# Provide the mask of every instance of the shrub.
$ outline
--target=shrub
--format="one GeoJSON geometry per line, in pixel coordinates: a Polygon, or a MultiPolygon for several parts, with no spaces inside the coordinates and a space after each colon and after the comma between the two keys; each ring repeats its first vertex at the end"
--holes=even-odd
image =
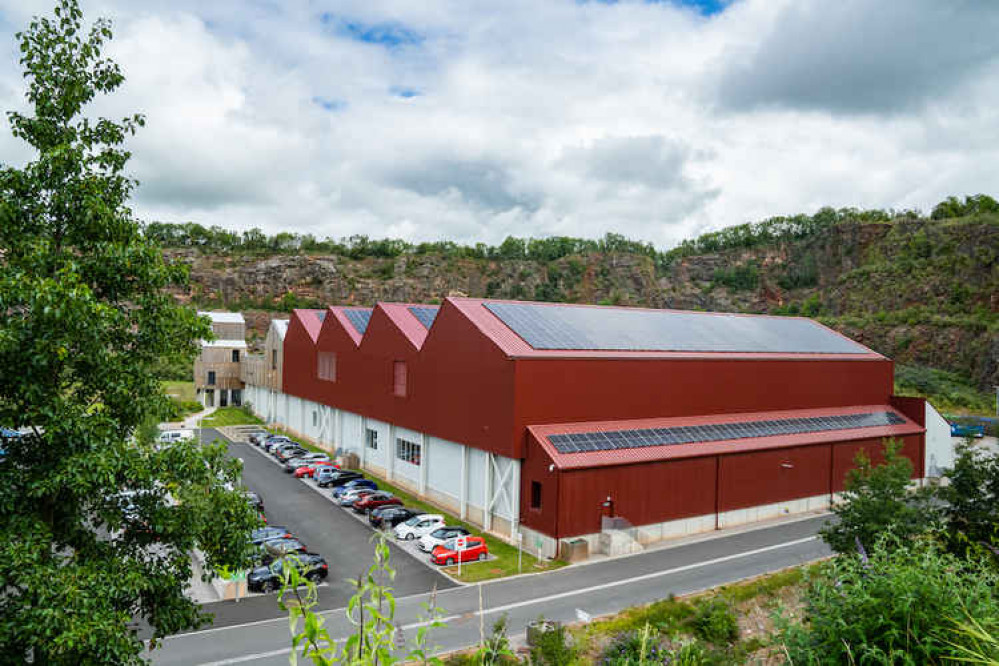
{"type": "Polygon", "coordinates": [[[723,645],[737,641],[739,636],[738,621],[731,607],[724,599],[717,597],[713,597],[699,600],[695,607],[695,611],[692,620],[692,626],[696,635],[706,641],[716,645],[723,645]]]}
{"type": "Polygon", "coordinates": [[[568,666],[576,656],[573,647],[569,644],[566,630],[563,625],[557,624],[552,630],[540,633],[536,645],[531,651],[532,663],[550,666],[568,666]]]}
{"type": "Polygon", "coordinates": [[[995,572],[976,560],[963,560],[943,551],[935,541],[925,538],[902,541],[889,534],[874,544],[868,557],[859,554],[841,555],[823,566],[819,575],[811,578],[805,592],[806,620],[800,625],[778,616],[778,641],[790,664],[939,664],[958,655],[958,650],[953,644],[957,623],[966,620],[989,621],[999,616],[999,603],[993,593],[999,580],[995,572]]]}

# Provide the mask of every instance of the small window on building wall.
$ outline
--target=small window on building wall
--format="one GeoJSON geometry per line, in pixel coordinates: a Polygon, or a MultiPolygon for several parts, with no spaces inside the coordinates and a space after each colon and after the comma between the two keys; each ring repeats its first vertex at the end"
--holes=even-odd
{"type": "Polygon", "coordinates": [[[313,410],[312,413],[312,422],[313,426],[317,426],[318,424],[318,416],[317,411],[313,410]]]}
{"type": "Polygon", "coordinates": [[[317,355],[317,375],[319,379],[327,381],[336,381],[336,354],[331,352],[319,352],[317,355]]]}
{"type": "Polygon", "coordinates": [[[378,435],[377,431],[371,429],[367,429],[365,435],[365,440],[367,448],[377,450],[378,446],[378,435]]]}
{"type": "Polygon", "coordinates": [[[277,370],[278,354],[277,350],[272,350],[271,355],[271,366],[273,370],[277,370]]]}
{"type": "Polygon", "coordinates": [[[207,385],[215,385],[216,381],[216,371],[208,371],[207,376],[207,385]]]}
{"type": "Polygon", "coordinates": [[[405,397],[407,394],[407,367],[405,361],[394,361],[394,383],[393,392],[396,397],[405,397]]]}
{"type": "Polygon", "coordinates": [[[396,458],[414,465],[421,465],[421,445],[397,437],[396,444],[396,458]]]}
{"type": "Polygon", "coordinates": [[[240,359],[240,354],[239,350],[232,350],[232,362],[235,363],[239,363],[240,359]]]}
{"type": "Polygon", "coordinates": [[[536,481],[531,481],[530,508],[536,510],[540,510],[542,503],[542,486],[540,482],[536,481]]]}

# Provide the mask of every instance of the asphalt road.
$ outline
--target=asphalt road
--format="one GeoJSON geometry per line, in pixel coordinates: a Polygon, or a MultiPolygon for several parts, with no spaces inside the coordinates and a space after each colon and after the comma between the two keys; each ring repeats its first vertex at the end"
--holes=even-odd
{"type": "MultiPolygon", "coordinates": [[[[818,517],[651,551],[642,554],[570,567],[554,572],[517,577],[474,586],[451,587],[437,594],[437,603],[445,613],[447,626],[433,632],[432,641],[440,651],[450,651],[474,645],[479,641],[480,621],[488,628],[502,613],[508,614],[511,637],[521,635],[528,622],[540,616],[569,623],[585,616],[600,616],[676,594],[686,594],[822,558],[831,553],[815,534],[828,518],[818,517]]],[[[156,664],[249,664],[256,666],[287,664],[290,643],[287,619],[261,619],[247,624],[224,626],[168,638],[161,649],[150,655],[156,664]]],[[[412,637],[424,615],[420,605],[428,600],[428,594],[407,595],[400,591],[396,619],[406,637],[412,637]]],[[[332,637],[344,638],[351,629],[341,609],[323,613],[332,637]]]]}
{"type": "MultiPolygon", "coordinates": [[[[319,590],[319,609],[343,608],[353,592],[346,579],[365,573],[372,562],[373,549],[371,529],[325,499],[271,461],[269,455],[253,449],[251,444],[229,442],[229,454],[243,460],[243,480],[246,486],[260,494],[265,504],[265,514],[269,524],[287,527],[312,551],[323,555],[331,568],[326,583],[319,590]]],[[[398,595],[403,596],[456,586],[450,579],[436,572],[390,542],[390,563],[396,571],[394,587],[398,595]]],[[[237,602],[219,602],[202,606],[215,616],[213,627],[221,627],[269,618],[287,617],[277,606],[275,594],[245,598],[237,602]]],[[[227,439],[215,430],[205,429],[205,437],[227,439]]]]}

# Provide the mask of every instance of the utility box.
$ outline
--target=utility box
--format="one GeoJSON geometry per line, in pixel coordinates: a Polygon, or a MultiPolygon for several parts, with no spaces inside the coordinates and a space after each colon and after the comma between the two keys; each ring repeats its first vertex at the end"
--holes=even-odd
{"type": "Polygon", "coordinates": [[[577,538],[563,541],[561,550],[562,552],[562,559],[570,563],[580,562],[589,558],[589,543],[584,539],[577,538]]]}
{"type": "Polygon", "coordinates": [[[356,453],[349,452],[340,457],[340,464],[342,468],[352,470],[360,469],[360,460],[356,453]]]}

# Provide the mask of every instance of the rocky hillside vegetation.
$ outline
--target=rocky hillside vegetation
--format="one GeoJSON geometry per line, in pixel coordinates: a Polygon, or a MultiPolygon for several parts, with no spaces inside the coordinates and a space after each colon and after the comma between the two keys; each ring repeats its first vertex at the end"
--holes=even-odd
{"type": "Polygon", "coordinates": [[[337,241],[287,234],[268,237],[255,230],[241,234],[197,225],[150,224],[147,231],[160,239],[168,255],[191,266],[191,288],[177,297],[203,307],[244,311],[256,336],[262,336],[270,319],[295,307],[320,307],[327,304],[371,305],[377,300],[434,303],[453,293],[485,297],[811,316],[897,361],[902,392],[930,394],[945,408],[990,412],[989,391],[999,380],[999,203],[982,195],[940,203],[928,217],[914,211],[894,212],[823,209],[814,215],[779,218],[732,227],[690,240],[667,252],[612,234],[598,241],[568,238],[508,239],[498,246],[461,246],[446,242],[414,245],[399,241],[354,237],[337,241]]]}

